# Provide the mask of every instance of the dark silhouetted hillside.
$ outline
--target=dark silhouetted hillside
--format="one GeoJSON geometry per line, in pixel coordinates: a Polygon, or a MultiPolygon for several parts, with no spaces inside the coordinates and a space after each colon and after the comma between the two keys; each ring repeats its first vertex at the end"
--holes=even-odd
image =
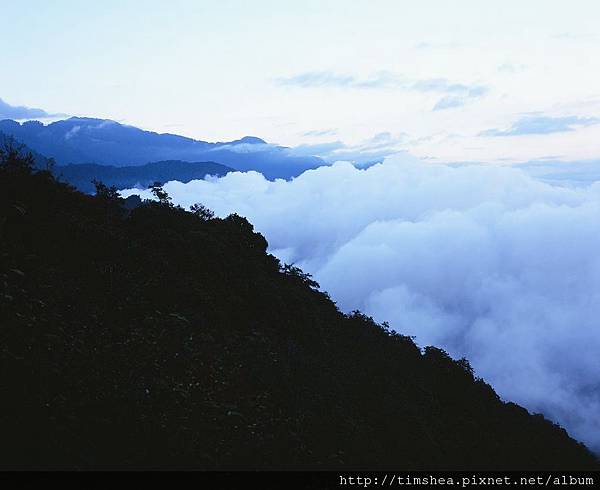
{"type": "Polygon", "coordinates": [[[74,186],[82,192],[91,193],[95,191],[93,180],[101,181],[108,186],[114,186],[120,189],[139,187],[146,188],[155,181],[166,182],[175,180],[186,183],[192,180],[203,179],[208,175],[223,176],[234,169],[212,162],[197,162],[165,161],[163,162],[155,162],[140,166],[120,167],[91,164],[84,164],[54,167],[54,173],[61,180],[74,186]]]}
{"type": "Polygon", "coordinates": [[[309,169],[318,167],[325,164],[320,158],[311,156],[301,157],[291,155],[288,148],[268,144],[256,137],[247,137],[231,142],[211,143],[171,134],[160,134],[125,125],[109,120],[75,117],[45,125],[37,121],[31,121],[21,124],[11,120],[0,121],[0,131],[14,138],[36,152],[55,159],[58,165],[89,163],[118,166],[136,166],[158,161],[177,160],[192,162],[215,162],[242,171],[254,170],[260,172],[269,179],[294,177],[309,169]]]}
{"type": "Polygon", "coordinates": [[[410,340],[360,314],[344,315],[307,275],[267,254],[267,243],[243,217],[213,219],[199,206],[194,214],[175,207],[157,190],[164,203],[147,203],[127,212],[109,190],[96,197],[80,194],[43,171],[32,174],[20,157],[4,153],[0,167],[0,431],[2,435],[0,465],[5,468],[200,468],[204,469],[365,468],[411,469],[590,468],[597,464],[591,454],[559,427],[511,403],[503,403],[488,384],[474,377],[467,361],[453,361],[444,351],[431,347],[422,352],[410,340]]]}

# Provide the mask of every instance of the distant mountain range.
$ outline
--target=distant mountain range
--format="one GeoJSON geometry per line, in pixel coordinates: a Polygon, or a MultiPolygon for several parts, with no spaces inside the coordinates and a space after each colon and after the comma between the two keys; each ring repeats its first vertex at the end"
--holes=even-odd
{"type": "Polygon", "coordinates": [[[96,190],[91,180],[97,180],[108,186],[114,186],[118,189],[133,188],[133,187],[144,188],[157,181],[162,183],[174,180],[186,183],[192,180],[204,179],[207,175],[222,176],[234,170],[229,167],[213,162],[160,161],[138,166],[117,167],[108,165],[88,164],[71,165],[55,167],[54,173],[61,180],[67,182],[86,193],[92,193],[96,190]]]}
{"type": "Polygon", "coordinates": [[[322,159],[312,156],[293,156],[288,148],[270,144],[259,138],[249,136],[230,142],[211,143],[171,134],[159,134],[109,120],[74,117],[45,125],[35,120],[21,123],[11,120],[0,121],[0,132],[13,137],[35,152],[55,159],[58,165],[93,164],[120,167],[142,166],[152,162],[176,161],[191,162],[215,162],[240,171],[256,170],[269,179],[281,178],[288,179],[308,170],[326,164],[322,159]]]}

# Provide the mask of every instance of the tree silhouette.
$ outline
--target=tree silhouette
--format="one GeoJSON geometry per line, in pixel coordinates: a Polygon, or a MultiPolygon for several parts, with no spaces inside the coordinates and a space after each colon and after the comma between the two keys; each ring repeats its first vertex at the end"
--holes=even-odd
{"type": "Polygon", "coordinates": [[[171,198],[165,190],[164,190],[161,182],[156,181],[148,187],[156,198],[160,204],[170,206],[172,206],[171,202],[171,198]]]}
{"type": "Polygon", "coordinates": [[[282,273],[295,278],[299,280],[302,284],[307,286],[313,289],[319,289],[320,286],[319,283],[312,279],[312,275],[303,271],[299,268],[291,264],[284,264],[281,268],[282,273]]]}
{"type": "Polygon", "coordinates": [[[120,194],[115,186],[108,187],[103,183],[93,178],[92,182],[95,187],[96,191],[96,196],[101,199],[105,201],[112,202],[118,201],[120,194]]]}
{"type": "Polygon", "coordinates": [[[190,206],[190,211],[202,220],[207,221],[215,218],[215,214],[213,211],[203,205],[199,203],[196,203],[190,206]]]}
{"type": "Polygon", "coordinates": [[[48,172],[52,173],[54,170],[56,166],[56,162],[54,158],[47,158],[45,164],[45,170],[48,172]]]}
{"type": "Polygon", "coordinates": [[[25,146],[17,143],[12,136],[5,138],[0,146],[0,164],[8,170],[15,172],[29,173],[33,170],[35,163],[32,153],[25,150],[25,146]]]}

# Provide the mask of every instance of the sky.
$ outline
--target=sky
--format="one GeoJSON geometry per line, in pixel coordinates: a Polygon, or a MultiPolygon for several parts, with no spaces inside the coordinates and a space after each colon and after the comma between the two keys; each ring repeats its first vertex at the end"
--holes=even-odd
{"type": "Polygon", "coordinates": [[[226,141],[253,134],[273,143],[299,147],[307,153],[328,154],[331,161],[365,149],[387,154],[400,149],[427,161],[519,162],[538,159],[587,160],[600,158],[600,39],[595,21],[600,17],[599,2],[582,0],[481,1],[311,0],[289,1],[108,0],[101,2],[60,0],[19,2],[0,0],[4,22],[0,41],[10,52],[4,56],[0,84],[0,117],[14,117],[14,107],[39,109],[50,115],[70,115],[108,118],[154,131],[175,133],[210,141],[226,141]]]}

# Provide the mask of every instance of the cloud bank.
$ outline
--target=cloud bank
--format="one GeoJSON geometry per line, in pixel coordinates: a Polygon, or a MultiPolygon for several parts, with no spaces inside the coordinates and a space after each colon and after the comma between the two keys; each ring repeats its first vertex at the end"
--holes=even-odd
{"type": "Polygon", "coordinates": [[[535,177],[540,180],[555,184],[573,186],[584,186],[600,180],[600,160],[566,161],[554,159],[544,159],[514,165],[515,167],[523,169],[530,175],[535,177]]]}
{"type": "Polygon", "coordinates": [[[268,182],[259,173],[232,173],[222,178],[184,184],[172,182],[164,186],[175,202],[187,206],[200,201],[222,216],[235,212],[246,216],[267,237],[272,252],[286,262],[294,262],[315,277],[344,311],[360,309],[404,334],[414,335],[421,346],[433,344],[444,348],[454,356],[467,356],[478,374],[490,382],[502,397],[519,403],[560,423],[575,437],[600,451],[600,328],[600,182],[576,188],[551,185],[533,178],[519,168],[478,165],[452,166],[425,164],[393,157],[364,171],[344,162],[306,172],[292,181],[268,182]]]}

